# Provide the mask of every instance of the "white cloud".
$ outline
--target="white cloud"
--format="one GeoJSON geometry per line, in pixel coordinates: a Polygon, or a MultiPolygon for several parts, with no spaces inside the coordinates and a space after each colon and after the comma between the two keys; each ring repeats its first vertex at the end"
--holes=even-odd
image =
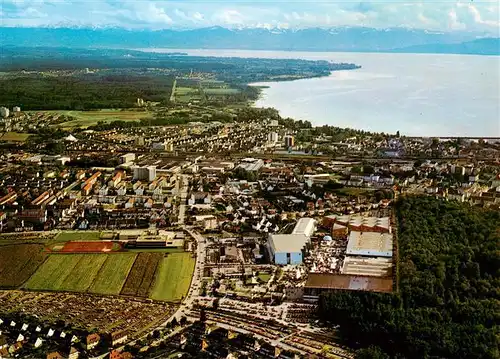
{"type": "Polygon", "coordinates": [[[199,12],[195,12],[192,14],[192,18],[196,21],[203,21],[204,19],[204,15],[199,12]]]}
{"type": "Polygon", "coordinates": [[[219,0],[50,0],[0,0],[2,5],[2,23],[7,26],[45,26],[49,25],[120,26],[128,28],[187,28],[219,25],[229,27],[268,27],[289,28],[351,26],[363,26],[379,28],[395,27],[402,26],[440,31],[447,30],[462,30],[488,32],[499,36],[499,10],[497,0],[483,0],[472,3],[468,0],[413,1],[403,0],[371,0],[343,1],[324,0],[318,2],[302,0],[298,1],[242,0],[225,1],[219,0]]]}
{"type": "Polygon", "coordinates": [[[493,27],[500,27],[500,21],[488,20],[483,20],[480,12],[476,7],[469,3],[468,7],[467,7],[474,20],[477,24],[485,25],[493,27]]]}
{"type": "Polygon", "coordinates": [[[214,21],[219,22],[220,22],[225,25],[240,25],[244,23],[244,18],[242,14],[238,11],[233,9],[225,9],[220,12],[216,13],[213,17],[214,21]]]}
{"type": "Polygon", "coordinates": [[[458,20],[458,18],[456,10],[453,7],[448,13],[448,18],[449,20],[448,25],[449,29],[454,30],[464,30],[466,27],[466,25],[458,20]]]}

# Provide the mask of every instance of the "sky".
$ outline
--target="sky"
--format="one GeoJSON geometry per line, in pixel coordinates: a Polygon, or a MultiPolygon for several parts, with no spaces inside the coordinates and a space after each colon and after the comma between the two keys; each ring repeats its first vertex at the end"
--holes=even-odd
{"type": "Polygon", "coordinates": [[[149,0],[0,0],[0,17],[2,26],[33,27],[47,26],[70,27],[120,27],[130,29],[184,29],[217,26],[232,28],[283,28],[292,29],[316,27],[361,26],[379,28],[402,27],[424,29],[436,31],[457,31],[486,32],[500,37],[500,15],[499,2],[495,0],[431,0],[419,1],[387,0],[383,1],[325,0],[312,0],[308,1],[284,0],[271,1],[257,0],[250,1],[228,0],[211,1],[207,0],[185,0],[181,1],[149,0]]]}

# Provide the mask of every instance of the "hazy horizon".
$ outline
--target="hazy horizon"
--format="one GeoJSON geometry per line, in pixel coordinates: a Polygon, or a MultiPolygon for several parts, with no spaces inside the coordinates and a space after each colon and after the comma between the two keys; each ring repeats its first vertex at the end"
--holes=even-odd
{"type": "Polygon", "coordinates": [[[92,1],[76,0],[47,0],[39,1],[3,0],[1,14],[3,27],[114,27],[132,29],[190,29],[217,26],[229,28],[253,28],[276,29],[330,28],[348,26],[358,26],[382,29],[403,27],[407,28],[443,32],[472,32],[488,34],[495,37],[500,36],[499,5],[497,1],[470,2],[450,0],[431,3],[395,0],[388,2],[370,0],[358,2],[330,1],[313,2],[299,1],[292,2],[259,0],[249,1],[237,0],[232,2],[191,0],[179,1],[161,1],[149,0],[139,1],[125,0],[121,1],[113,0],[92,1]]]}

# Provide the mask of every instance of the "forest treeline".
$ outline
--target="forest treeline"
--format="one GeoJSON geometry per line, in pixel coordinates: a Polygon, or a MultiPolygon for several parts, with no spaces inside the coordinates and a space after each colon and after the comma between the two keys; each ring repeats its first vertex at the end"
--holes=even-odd
{"type": "Polygon", "coordinates": [[[341,336],[350,346],[363,349],[358,352],[360,358],[499,358],[498,337],[500,272],[500,213],[455,202],[447,202],[427,197],[406,197],[396,203],[397,219],[399,223],[399,292],[391,295],[356,291],[341,291],[320,297],[319,315],[333,325],[338,325],[341,336]]]}
{"type": "Polygon", "coordinates": [[[40,75],[22,76],[14,78],[6,78],[0,79],[0,103],[8,107],[19,106],[24,110],[86,110],[106,108],[129,108],[134,106],[138,98],[142,98],[146,101],[164,101],[170,97],[173,81],[173,76],[146,76],[121,74],[121,75],[89,76],[69,76],[49,77],[40,75]]]}

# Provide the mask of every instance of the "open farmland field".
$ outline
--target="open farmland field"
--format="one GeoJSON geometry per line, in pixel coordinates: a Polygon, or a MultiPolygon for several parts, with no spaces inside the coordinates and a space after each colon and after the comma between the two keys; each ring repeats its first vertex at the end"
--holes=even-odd
{"type": "Polygon", "coordinates": [[[153,283],[155,273],[159,263],[164,255],[160,253],[140,253],[137,257],[133,265],[122,289],[121,294],[133,296],[147,296],[153,283]]]}
{"type": "Polygon", "coordinates": [[[185,297],[189,288],[195,265],[195,260],[190,253],[171,253],[161,260],[153,289],[150,296],[153,300],[178,301],[185,297]]]}
{"type": "Polygon", "coordinates": [[[175,96],[179,96],[191,94],[199,94],[199,90],[197,88],[185,87],[176,87],[175,92],[175,96]]]}
{"type": "Polygon", "coordinates": [[[145,111],[119,110],[110,109],[110,110],[80,111],[64,111],[50,112],[52,113],[61,114],[67,116],[75,117],[75,120],[64,122],[57,125],[57,126],[65,128],[78,127],[86,127],[94,125],[101,121],[102,122],[110,122],[119,120],[124,121],[137,121],[144,118],[147,119],[152,117],[152,113],[145,111]]]}
{"type": "Polygon", "coordinates": [[[126,279],[138,255],[134,253],[121,253],[119,254],[108,255],[106,261],[99,271],[93,283],[89,289],[89,292],[99,294],[119,294],[126,279]]]}
{"type": "Polygon", "coordinates": [[[65,279],[60,288],[62,290],[68,291],[85,292],[92,284],[102,266],[106,260],[106,255],[96,254],[87,254],[81,255],[77,264],[65,279]]]}
{"type": "Polygon", "coordinates": [[[240,93],[241,92],[237,89],[225,88],[208,88],[203,90],[207,95],[232,95],[240,93]]]}
{"type": "Polygon", "coordinates": [[[0,141],[17,142],[25,142],[30,136],[30,134],[22,133],[11,132],[7,132],[2,135],[0,135],[0,141]]]}
{"type": "Polygon", "coordinates": [[[115,295],[119,294],[125,281],[136,258],[137,254],[127,253],[119,253],[115,254],[52,254],[44,263],[31,277],[25,285],[25,289],[38,290],[68,291],[81,292],[89,292],[99,294],[111,294],[115,295]]]}
{"type": "Polygon", "coordinates": [[[66,278],[74,269],[83,255],[50,255],[40,268],[36,271],[26,283],[25,288],[33,290],[63,290],[63,284],[66,278]]]}
{"type": "Polygon", "coordinates": [[[46,258],[43,245],[35,244],[23,244],[19,245],[8,245],[0,247],[0,287],[10,288],[20,286],[33,274],[46,258]]]}

